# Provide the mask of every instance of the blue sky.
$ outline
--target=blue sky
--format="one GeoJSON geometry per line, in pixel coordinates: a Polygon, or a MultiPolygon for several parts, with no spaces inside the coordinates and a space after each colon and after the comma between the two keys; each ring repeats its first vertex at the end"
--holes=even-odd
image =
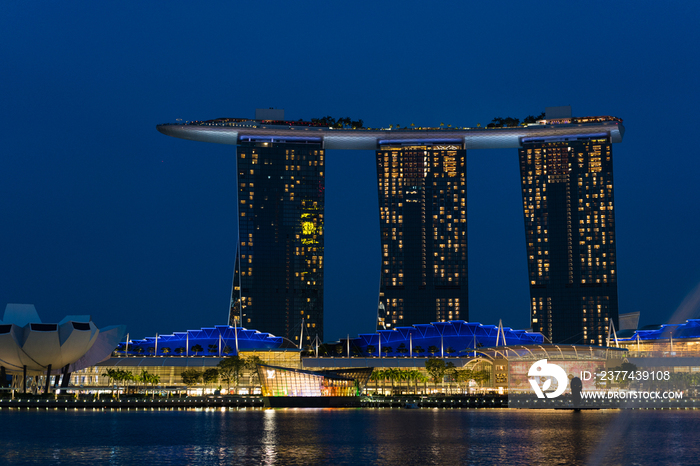
{"type": "MultiPolygon", "coordinates": [[[[700,283],[699,153],[697,139],[700,4],[693,2],[547,2],[442,2],[433,6],[423,2],[197,2],[45,2],[4,4],[0,22],[2,152],[0,156],[0,302],[33,302],[45,320],[57,320],[67,314],[91,314],[98,325],[126,324],[133,338],[225,323],[236,243],[234,147],[170,139],[154,130],[157,123],[221,117],[253,117],[255,107],[283,107],[292,119],[330,115],[364,119],[366,125],[484,125],[496,116],[522,118],[556,105],[572,105],[574,116],[611,115],[623,118],[627,131],[623,143],[613,146],[618,247],[620,312],[642,311],[642,324],[666,322],[700,283]]],[[[468,151],[468,189],[470,320],[522,328],[529,326],[525,244],[516,150],[468,151]]],[[[329,151],[326,184],[326,339],[373,331],[380,268],[376,178],[372,152],[329,151]]],[[[686,307],[685,318],[698,314],[697,301],[686,307]]]]}

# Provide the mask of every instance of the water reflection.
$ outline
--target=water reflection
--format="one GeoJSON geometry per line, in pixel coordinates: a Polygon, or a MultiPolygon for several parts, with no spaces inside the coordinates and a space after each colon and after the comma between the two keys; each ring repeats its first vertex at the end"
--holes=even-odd
{"type": "Polygon", "coordinates": [[[276,416],[276,410],[270,409],[265,411],[264,418],[262,441],[263,447],[263,454],[262,463],[266,465],[271,465],[275,464],[276,457],[276,453],[275,449],[277,444],[277,433],[275,420],[276,416]]]}
{"type": "Polygon", "coordinates": [[[140,463],[151,465],[168,464],[263,464],[267,465],[322,464],[434,465],[453,464],[605,464],[694,463],[700,453],[700,448],[695,440],[700,422],[700,411],[570,411],[480,410],[322,409],[316,410],[282,409],[278,410],[61,412],[3,411],[0,415],[0,436],[3,446],[3,465],[30,463],[62,464],[91,464],[98,461],[116,465],[140,463]]]}

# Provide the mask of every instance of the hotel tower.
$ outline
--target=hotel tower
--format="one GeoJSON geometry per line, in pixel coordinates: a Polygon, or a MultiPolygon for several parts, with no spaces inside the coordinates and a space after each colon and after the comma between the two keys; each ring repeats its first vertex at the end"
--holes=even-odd
{"type": "MultiPolygon", "coordinates": [[[[559,343],[604,345],[606,341],[611,321],[617,328],[618,310],[616,246],[613,177],[612,144],[607,134],[594,132],[565,137],[527,138],[522,141],[519,156],[530,292],[531,329],[541,333],[552,342],[559,343]]],[[[557,119],[548,115],[548,119],[564,124],[571,123],[571,115],[564,114],[557,119]]]]}
{"type": "Polygon", "coordinates": [[[468,320],[466,191],[466,152],[461,144],[404,144],[383,144],[376,153],[382,260],[377,326],[379,330],[421,323],[454,320],[468,320]]]}

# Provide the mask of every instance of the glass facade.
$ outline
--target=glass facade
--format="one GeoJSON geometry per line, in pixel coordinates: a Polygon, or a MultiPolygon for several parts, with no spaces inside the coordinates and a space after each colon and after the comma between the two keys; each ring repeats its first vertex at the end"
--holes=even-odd
{"type": "Polygon", "coordinates": [[[612,144],[606,137],[585,138],[542,141],[524,141],[519,153],[531,302],[530,311],[532,329],[545,335],[551,342],[560,343],[604,345],[606,341],[610,320],[618,327],[617,271],[613,177],[612,144]]]}
{"type": "Polygon", "coordinates": [[[316,372],[263,365],[258,365],[258,371],[264,396],[299,396],[308,397],[331,396],[358,396],[361,391],[360,387],[365,385],[372,370],[371,368],[353,370],[316,372]]]}
{"type": "Polygon", "coordinates": [[[378,181],[382,261],[377,329],[389,329],[416,323],[468,319],[466,188],[466,152],[461,144],[422,145],[381,145],[376,155],[378,181]]]}
{"type": "Polygon", "coordinates": [[[230,325],[240,322],[243,326],[257,328],[275,335],[286,337],[298,345],[303,321],[305,342],[309,343],[317,336],[323,340],[323,272],[324,242],[323,235],[325,178],[324,153],[320,142],[271,142],[241,141],[237,150],[239,239],[235,265],[229,321],[230,325]]]}

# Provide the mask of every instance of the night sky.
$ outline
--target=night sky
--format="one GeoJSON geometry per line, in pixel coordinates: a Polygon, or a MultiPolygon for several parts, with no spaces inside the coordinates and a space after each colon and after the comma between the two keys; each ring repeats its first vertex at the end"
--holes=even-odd
{"type": "MultiPolygon", "coordinates": [[[[43,2],[4,2],[0,16],[0,114],[2,130],[0,168],[0,309],[8,302],[34,303],[44,321],[57,321],[67,314],[90,314],[97,325],[126,324],[132,339],[226,323],[236,244],[235,147],[168,138],[155,130],[158,123],[226,117],[253,117],[255,108],[284,108],[289,119],[326,116],[362,118],[366,126],[423,125],[484,126],[495,117],[538,115],[548,106],[571,105],[575,116],[610,115],[625,119],[624,143],[613,145],[620,313],[642,311],[641,325],[697,316],[700,311],[700,233],[698,128],[700,56],[700,2],[488,2],[43,2]]],[[[468,151],[468,189],[470,320],[527,329],[529,297],[517,149],[468,151]]],[[[380,266],[376,177],[373,152],[333,151],[327,153],[325,295],[326,340],[374,331],[380,266]]]]}

